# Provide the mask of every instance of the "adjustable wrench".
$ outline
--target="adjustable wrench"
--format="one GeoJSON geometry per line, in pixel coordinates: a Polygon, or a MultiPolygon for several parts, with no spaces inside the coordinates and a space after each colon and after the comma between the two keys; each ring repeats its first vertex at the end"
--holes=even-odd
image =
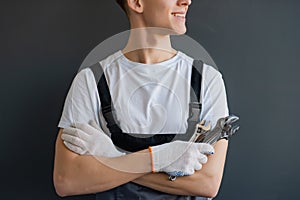
{"type": "MultiPolygon", "coordinates": [[[[218,140],[223,139],[227,139],[233,135],[239,130],[239,126],[233,125],[233,123],[237,122],[240,118],[234,115],[229,115],[229,116],[222,118],[219,119],[216,124],[214,128],[211,130],[211,124],[205,125],[205,120],[203,120],[196,125],[195,131],[193,135],[190,139],[189,141],[192,142],[200,142],[207,143],[212,145],[216,143],[218,140]]],[[[170,181],[174,181],[176,180],[176,176],[170,175],[169,178],[170,181]]]]}
{"type": "Polygon", "coordinates": [[[233,123],[237,122],[240,118],[234,115],[229,115],[229,116],[222,118],[220,118],[217,122],[215,126],[211,131],[210,129],[210,124],[206,125],[208,126],[203,126],[205,122],[200,122],[197,126],[200,133],[194,133],[193,137],[191,139],[192,142],[200,142],[207,143],[212,145],[216,143],[218,140],[223,139],[227,139],[233,135],[239,130],[239,126],[233,125],[233,123]],[[198,137],[195,136],[198,135],[198,137]]]}

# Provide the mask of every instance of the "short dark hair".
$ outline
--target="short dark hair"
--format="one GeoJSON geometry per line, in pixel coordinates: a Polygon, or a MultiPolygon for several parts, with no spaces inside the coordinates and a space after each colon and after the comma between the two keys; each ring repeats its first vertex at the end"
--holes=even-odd
{"type": "Polygon", "coordinates": [[[116,4],[120,4],[119,5],[126,14],[127,14],[125,3],[126,5],[127,1],[128,0],[114,0],[118,3],[116,4]]]}

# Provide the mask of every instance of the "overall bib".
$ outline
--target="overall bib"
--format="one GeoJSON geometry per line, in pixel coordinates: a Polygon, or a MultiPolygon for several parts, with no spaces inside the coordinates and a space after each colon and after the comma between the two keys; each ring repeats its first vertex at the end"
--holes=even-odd
{"type": "MultiPolygon", "coordinates": [[[[115,146],[128,152],[135,152],[144,149],[146,149],[150,146],[158,145],[177,140],[181,140],[188,141],[193,134],[197,123],[198,123],[201,109],[200,99],[201,89],[201,77],[203,62],[199,60],[194,60],[191,78],[191,86],[189,110],[188,126],[186,134],[159,134],[149,137],[136,137],[122,131],[115,120],[113,107],[111,97],[103,70],[99,62],[90,67],[94,74],[100,98],[102,113],[107,123],[107,127],[111,134],[111,138],[115,146]]],[[[173,195],[165,193],[130,182],[107,191],[96,193],[96,200],[164,200],[208,200],[211,198],[188,196],[173,195]]]]}

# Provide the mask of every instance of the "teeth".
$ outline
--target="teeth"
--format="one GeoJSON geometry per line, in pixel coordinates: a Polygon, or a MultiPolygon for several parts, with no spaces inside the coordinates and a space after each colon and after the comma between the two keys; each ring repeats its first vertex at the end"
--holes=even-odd
{"type": "Polygon", "coordinates": [[[185,17],[185,14],[173,13],[174,16],[179,17],[185,17]]]}

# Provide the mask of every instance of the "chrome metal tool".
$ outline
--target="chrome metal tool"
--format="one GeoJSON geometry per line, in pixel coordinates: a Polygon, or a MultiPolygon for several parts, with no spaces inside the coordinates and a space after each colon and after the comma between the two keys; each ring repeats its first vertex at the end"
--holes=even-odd
{"type": "MultiPolygon", "coordinates": [[[[198,142],[207,143],[213,145],[219,140],[222,139],[227,139],[227,140],[239,130],[239,126],[233,124],[239,120],[239,117],[238,117],[234,115],[229,115],[229,116],[222,118],[219,119],[213,129],[211,129],[211,125],[209,122],[206,126],[205,124],[205,120],[203,120],[196,125],[195,131],[189,141],[192,142],[198,142]]],[[[176,176],[170,175],[169,178],[170,181],[174,181],[176,180],[176,176]]]]}

